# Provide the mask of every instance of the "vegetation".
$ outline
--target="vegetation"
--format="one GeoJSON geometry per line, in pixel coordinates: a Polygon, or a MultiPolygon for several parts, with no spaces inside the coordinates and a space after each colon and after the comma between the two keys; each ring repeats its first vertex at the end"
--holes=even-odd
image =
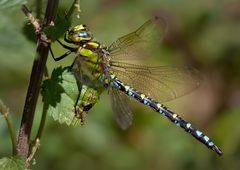
{"type": "Polygon", "coordinates": [[[240,131],[238,124],[240,117],[240,56],[240,21],[239,2],[235,0],[224,0],[217,3],[213,0],[207,1],[175,0],[170,1],[148,0],[129,1],[125,0],[80,1],[38,1],[11,0],[0,2],[0,99],[0,158],[0,169],[23,169],[27,167],[31,169],[82,169],[86,170],[97,169],[114,169],[118,170],[137,169],[226,169],[239,169],[240,131]],[[65,51],[54,40],[61,38],[64,32],[72,25],[82,23],[88,25],[98,41],[108,45],[117,38],[134,30],[152,16],[160,16],[165,18],[168,24],[167,30],[160,49],[153,53],[153,57],[148,59],[146,64],[157,65],[191,65],[197,68],[203,76],[200,87],[192,93],[173,101],[166,103],[171,109],[188,120],[211,137],[223,151],[223,157],[219,157],[188,135],[165,119],[143,106],[133,103],[132,108],[135,114],[134,124],[126,131],[120,130],[113,118],[110,104],[107,93],[102,94],[99,101],[88,113],[86,123],[82,126],[69,126],[72,115],[56,114],[55,108],[51,108],[48,116],[46,111],[50,107],[41,101],[47,101],[48,104],[58,99],[49,97],[49,92],[59,92],[51,85],[57,83],[68,96],[63,98],[66,105],[73,105],[72,96],[76,95],[77,89],[74,80],[64,86],[56,77],[60,71],[64,80],[74,78],[63,70],[73,62],[74,54],[56,63],[48,53],[47,45],[49,40],[53,41],[52,47],[56,56],[60,56],[65,51]],[[41,82],[50,76],[52,80],[41,82]],[[71,87],[72,91],[68,91],[63,87],[71,87]],[[42,90],[47,86],[47,92],[42,90]]]}

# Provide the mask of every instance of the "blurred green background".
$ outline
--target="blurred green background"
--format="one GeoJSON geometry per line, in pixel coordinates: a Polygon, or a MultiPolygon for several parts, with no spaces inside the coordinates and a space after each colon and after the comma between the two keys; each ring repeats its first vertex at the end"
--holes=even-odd
{"type": "MultiPolygon", "coordinates": [[[[149,18],[156,15],[163,16],[168,21],[168,29],[158,54],[153,60],[155,65],[174,65],[189,64],[199,69],[204,77],[199,88],[190,94],[165,104],[210,136],[213,140],[224,152],[224,156],[220,157],[170,122],[149,109],[138,104],[133,105],[135,116],[134,124],[127,130],[123,131],[118,128],[113,118],[107,93],[102,94],[100,100],[93,109],[89,111],[87,121],[84,127],[69,127],[61,124],[48,117],[40,148],[36,155],[36,164],[31,169],[76,170],[80,169],[89,170],[99,169],[128,170],[157,170],[161,169],[170,170],[193,169],[197,170],[208,169],[240,169],[240,129],[239,125],[240,115],[240,2],[236,0],[170,0],[80,0],[81,8],[80,19],[75,19],[74,24],[84,23],[89,26],[97,40],[108,45],[117,38],[136,29],[149,18]]],[[[22,112],[32,64],[35,54],[36,45],[27,40],[22,32],[23,24],[27,20],[19,8],[12,9],[0,11],[0,97],[10,109],[14,125],[18,129],[20,124],[22,112]]],[[[0,157],[9,156],[11,152],[11,145],[10,140],[4,119],[0,116],[0,157]]],[[[48,61],[48,67],[50,71],[55,67],[61,65],[65,66],[70,64],[74,56],[57,63],[50,57],[48,61]]],[[[38,126],[42,106],[40,97],[35,119],[34,134],[38,126]]],[[[53,48],[57,56],[65,51],[55,43],[53,48]]],[[[70,1],[60,2],[63,9],[69,9],[70,1]]],[[[29,6],[34,12],[34,2],[30,2],[29,6]]]]}

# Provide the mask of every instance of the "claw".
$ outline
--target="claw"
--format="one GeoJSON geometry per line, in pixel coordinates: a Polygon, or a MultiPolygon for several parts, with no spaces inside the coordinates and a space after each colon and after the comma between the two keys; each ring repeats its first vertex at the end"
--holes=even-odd
{"type": "Polygon", "coordinates": [[[79,108],[80,107],[75,106],[73,112],[74,110],[75,116],[75,118],[79,119],[81,123],[81,125],[84,125],[86,114],[86,112],[79,108]]]}

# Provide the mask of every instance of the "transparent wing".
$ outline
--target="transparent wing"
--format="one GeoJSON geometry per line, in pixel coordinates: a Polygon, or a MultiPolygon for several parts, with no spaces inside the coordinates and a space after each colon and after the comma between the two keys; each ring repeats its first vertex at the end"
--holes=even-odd
{"type": "Polygon", "coordinates": [[[120,127],[124,130],[128,128],[132,123],[133,119],[133,115],[129,106],[129,102],[127,102],[129,99],[126,95],[119,91],[120,90],[110,88],[109,94],[110,94],[112,108],[113,112],[114,112],[116,121],[120,127]]]}
{"type": "Polygon", "coordinates": [[[112,73],[116,75],[122,82],[134,88],[138,91],[147,95],[155,100],[159,102],[165,102],[177,98],[186,94],[190,92],[199,86],[200,76],[199,72],[195,69],[191,67],[184,67],[164,66],[150,67],[125,63],[116,62],[112,61],[111,65],[111,69],[112,73]]]}
{"type": "Polygon", "coordinates": [[[159,17],[155,17],[154,19],[149,20],[146,22],[139,28],[135,31],[124,36],[118,39],[109,46],[108,50],[110,53],[111,60],[112,59],[116,61],[133,60],[138,59],[138,61],[141,56],[147,57],[147,49],[151,49],[149,48],[153,46],[159,45],[161,41],[163,38],[164,32],[166,31],[167,25],[164,19],[159,17]],[[142,55],[137,55],[140,54],[142,55]]]}

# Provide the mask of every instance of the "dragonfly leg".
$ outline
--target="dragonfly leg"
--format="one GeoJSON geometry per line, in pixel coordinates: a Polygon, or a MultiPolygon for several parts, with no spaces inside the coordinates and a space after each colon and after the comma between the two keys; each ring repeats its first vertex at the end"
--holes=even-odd
{"type": "Polygon", "coordinates": [[[79,91],[77,97],[77,98],[74,105],[74,109],[75,117],[79,118],[78,117],[81,119],[81,123],[82,121],[81,117],[82,118],[81,114],[82,115],[83,110],[78,107],[78,103],[80,98],[81,92],[82,91],[79,91]]]}
{"type": "Polygon", "coordinates": [[[85,121],[85,118],[86,112],[82,109],[76,105],[75,107],[74,105],[74,108],[75,118],[80,119],[81,125],[83,125],[85,121]]]}
{"type": "MultiPolygon", "coordinates": [[[[80,99],[81,93],[80,91],[79,91],[76,101],[74,105],[74,110],[75,116],[78,120],[79,118],[81,122],[81,124],[84,124],[85,118],[86,113],[94,106],[94,103],[90,103],[84,104],[84,102],[81,102],[80,106],[78,103],[80,99]]],[[[90,100],[92,99],[87,98],[90,100]]],[[[82,97],[85,98],[85,96],[82,97]]]]}
{"type": "Polygon", "coordinates": [[[79,70],[75,70],[74,72],[74,76],[75,75],[78,87],[78,94],[75,102],[74,107],[75,116],[78,118],[80,118],[82,124],[84,120],[83,119],[83,112],[85,112],[84,110],[84,106],[83,109],[78,107],[78,102],[79,102],[82,91],[83,77],[82,72],[79,70]]]}
{"type": "Polygon", "coordinates": [[[58,40],[56,41],[63,47],[69,50],[67,51],[62,55],[61,56],[56,58],[53,53],[50,42],[48,45],[48,47],[52,57],[54,60],[55,61],[59,61],[71,54],[71,53],[76,51],[78,48],[76,48],[68,47],[68,46],[63,44],[58,40]]]}
{"type": "Polygon", "coordinates": [[[56,41],[64,48],[69,50],[76,49],[71,47],[70,47],[64,44],[59,40],[56,41]]]}

